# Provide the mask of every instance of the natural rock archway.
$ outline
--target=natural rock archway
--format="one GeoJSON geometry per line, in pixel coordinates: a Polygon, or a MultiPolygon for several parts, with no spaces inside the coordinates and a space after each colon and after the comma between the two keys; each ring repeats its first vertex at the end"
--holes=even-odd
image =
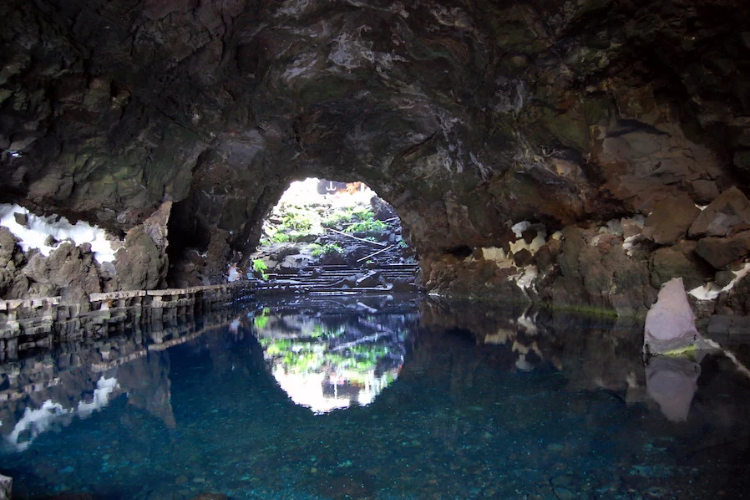
{"type": "MultiPolygon", "coordinates": [[[[291,180],[312,176],[364,181],[396,208],[422,260],[424,284],[432,290],[456,294],[513,294],[566,303],[587,301],[625,313],[642,312],[655,298],[658,285],[677,274],[691,273],[698,283],[731,266],[712,267],[694,249],[702,234],[674,233],[669,217],[659,234],[676,234],[667,241],[649,239],[633,248],[645,218],[673,196],[704,206],[734,185],[746,192],[750,166],[750,42],[748,7],[740,0],[625,0],[455,2],[178,0],[36,0],[8,0],[1,5],[0,138],[3,177],[0,201],[16,202],[38,212],[54,212],[119,231],[133,230],[166,203],[173,202],[169,223],[169,244],[204,248],[218,275],[234,252],[247,257],[257,243],[261,221],[291,180]],[[669,249],[675,258],[656,257],[657,246],[669,249]]],[[[730,226],[736,231],[749,221],[742,216],[730,226]]],[[[749,249],[732,258],[733,270],[749,249]]]]}

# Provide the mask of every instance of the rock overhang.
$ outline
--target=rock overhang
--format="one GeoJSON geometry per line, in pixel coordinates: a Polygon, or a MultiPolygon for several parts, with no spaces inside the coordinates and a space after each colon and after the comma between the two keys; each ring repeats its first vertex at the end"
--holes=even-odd
{"type": "Polygon", "coordinates": [[[617,4],[610,1],[469,3],[288,1],[275,3],[181,0],[164,2],[6,2],[3,7],[5,57],[0,82],[0,145],[7,177],[0,196],[39,210],[57,211],[124,231],[139,225],[166,200],[174,200],[170,225],[175,242],[215,249],[218,260],[255,248],[261,221],[290,180],[310,175],[366,182],[397,209],[420,255],[439,255],[457,247],[483,248],[508,246],[515,239],[509,227],[522,220],[544,223],[551,231],[572,225],[600,225],[611,219],[650,212],[662,200],[680,194],[705,204],[734,184],[745,190],[748,104],[748,48],[740,30],[749,13],[739,0],[617,4]]]}

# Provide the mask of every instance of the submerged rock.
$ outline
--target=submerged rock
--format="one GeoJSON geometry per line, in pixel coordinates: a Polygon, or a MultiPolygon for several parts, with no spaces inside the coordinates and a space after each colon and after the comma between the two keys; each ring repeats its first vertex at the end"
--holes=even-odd
{"type": "Polygon", "coordinates": [[[675,278],[664,284],[658,295],[657,301],[648,311],[645,323],[644,352],[650,354],[662,354],[691,346],[698,340],[699,334],[695,325],[695,316],[690,306],[686,292],[681,278],[675,278]]]}

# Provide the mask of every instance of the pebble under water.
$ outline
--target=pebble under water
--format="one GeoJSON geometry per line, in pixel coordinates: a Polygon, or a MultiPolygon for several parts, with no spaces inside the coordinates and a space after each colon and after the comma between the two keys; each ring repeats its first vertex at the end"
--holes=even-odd
{"type": "MultiPolygon", "coordinates": [[[[406,499],[533,498],[543,499],[750,498],[750,383],[723,354],[642,364],[639,329],[585,318],[408,299],[404,301],[336,303],[330,308],[302,303],[239,304],[215,327],[204,317],[172,334],[139,331],[0,364],[0,413],[2,440],[0,473],[14,477],[14,498],[175,499],[211,498],[250,499],[316,499],[337,498],[406,499]]],[[[739,358],[747,357],[747,346],[738,345],[739,358]]]]}

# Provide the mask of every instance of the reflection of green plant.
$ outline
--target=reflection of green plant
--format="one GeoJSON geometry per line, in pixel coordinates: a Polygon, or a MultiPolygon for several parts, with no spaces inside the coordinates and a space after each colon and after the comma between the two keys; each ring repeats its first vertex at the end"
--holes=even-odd
{"type": "Polygon", "coordinates": [[[253,269],[255,273],[260,275],[263,280],[267,280],[268,276],[266,272],[268,268],[265,262],[261,259],[253,259],[253,269]]]}
{"type": "Polygon", "coordinates": [[[309,337],[316,339],[323,337],[328,338],[328,339],[337,337],[346,332],[344,325],[339,327],[330,329],[323,325],[318,323],[316,323],[313,328],[313,330],[309,337]]]}
{"type": "MultiPolygon", "coordinates": [[[[310,338],[321,339],[315,342],[289,339],[276,339],[264,337],[259,340],[265,351],[266,357],[277,359],[289,372],[300,373],[318,370],[325,365],[341,372],[345,372],[349,380],[358,380],[374,370],[381,359],[390,353],[390,347],[381,345],[363,344],[350,347],[344,352],[327,350],[323,337],[331,338],[339,335],[343,328],[336,330],[329,330],[321,325],[316,325],[310,338]]],[[[264,317],[260,316],[256,320],[264,317]]]]}
{"type": "MultiPolygon", "coordinates": [[[[257,330],[261,330],[265,329],[270,318],[270,308],[264,308],[261,315],[254,318],[254,325],[257,330]]],[[[262,344],[265,339],[261,339],[261,344],[262,344]]]]}
{"type": "Polygon", "coordinates": [[[274,356],[278,355],[285,354],[291,349],[292,345],[291,340],[287,339],[274,339],[265,346],[266,352],[269,356],[274,356]]]}
{"type": "Polygon", "coordinates": [[[313,328],[313,332],[311,333],[311,337],[314,338],[319,338],[325,335],[326,331],[322,325],[318,323],[316,323],[313,328]]]}

